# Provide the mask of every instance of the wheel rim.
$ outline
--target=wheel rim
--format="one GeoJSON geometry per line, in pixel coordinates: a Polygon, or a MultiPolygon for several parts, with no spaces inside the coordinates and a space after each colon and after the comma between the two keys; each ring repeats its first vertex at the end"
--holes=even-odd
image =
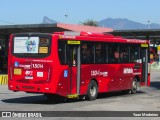
{"type": "Polygon", "coordinates": [[[134,91],[137,90],[137,82],[134,80],[132,84],[132,87],[134,91]]]}
{"type": "Polygon", "coordinates": [[[96,87],[95,86],[91,86],[90,90],[90,94],[93,98],[96,94],[96,87]]]}

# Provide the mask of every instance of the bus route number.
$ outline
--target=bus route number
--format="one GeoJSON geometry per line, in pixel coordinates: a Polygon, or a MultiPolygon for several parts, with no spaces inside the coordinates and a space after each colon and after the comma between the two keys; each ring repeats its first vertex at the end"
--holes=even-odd
{"type": "Polygon", "coordinates": [[[35,68],[43,68],[43,64],[32,64],[32,67],[35,68]]]}
{"type": "Polygon", "coordinates": [[[100,71],[96,70],[91,70],[91,76],[96,76],[100,75],[100,71]]]}

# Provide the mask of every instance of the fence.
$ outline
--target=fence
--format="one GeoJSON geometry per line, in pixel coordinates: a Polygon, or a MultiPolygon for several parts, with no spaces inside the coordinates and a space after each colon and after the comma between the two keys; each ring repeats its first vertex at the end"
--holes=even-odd
{"type": "Polygon", "coordinates": [[[8,75],[0,75],[0,85],[3,85],[8,84],[8,75]]]}

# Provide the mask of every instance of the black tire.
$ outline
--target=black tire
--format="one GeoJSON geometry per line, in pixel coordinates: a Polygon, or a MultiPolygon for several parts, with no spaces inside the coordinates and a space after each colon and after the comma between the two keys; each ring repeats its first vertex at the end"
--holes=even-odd
{"type": "Polygon", "coordinates": [[[87,94],[87,99],[91,101],[96,99],[98,94],[98,87],[97,83],[93,80],[92,80],[89,85],[88,87],[87,94]]]}
{"type": "Polygon", "coordinates": [[[131,94],[135,94],[137,91],[138,84],[137,83],[137,79],[135,77],[132,83],[131,94]]]}

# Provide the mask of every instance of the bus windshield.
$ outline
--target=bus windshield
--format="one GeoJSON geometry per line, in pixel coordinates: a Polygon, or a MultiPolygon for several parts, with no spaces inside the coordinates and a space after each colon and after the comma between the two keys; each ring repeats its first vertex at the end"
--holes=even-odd
{"type": "Polygon", "coordinates": [[[15,36],[13,40],[13,52],[11,53],[17,57],[45,57],[49,55],[50,51],[50,37],[48,36],[29,36],[31,37],[27,36],[15,36]]]}

